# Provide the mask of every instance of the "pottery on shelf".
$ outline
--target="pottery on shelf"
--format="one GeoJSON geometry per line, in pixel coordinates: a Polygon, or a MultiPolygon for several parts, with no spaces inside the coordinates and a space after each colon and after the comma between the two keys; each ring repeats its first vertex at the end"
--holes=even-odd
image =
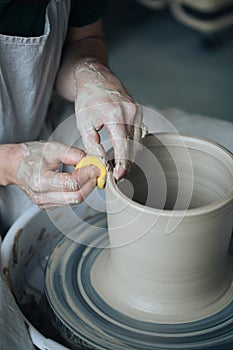
{"type": "Polygon", "coordinates": [[[233,213],[233,158],[231,153],[213,142],[200,138],[169,133],[146,136],[129,175],[117,184],[110,172],[108,175],[106,193],[108,230],[111,249],[104,249],[91,267],[91,282],[96,292],[105,303],[121,313],[133,319],[146,322],[172,324],[185,323],[200,320],[216,313],[228,305],[233,299],[233,262],[228,250],[232,232],[233,213]]]}

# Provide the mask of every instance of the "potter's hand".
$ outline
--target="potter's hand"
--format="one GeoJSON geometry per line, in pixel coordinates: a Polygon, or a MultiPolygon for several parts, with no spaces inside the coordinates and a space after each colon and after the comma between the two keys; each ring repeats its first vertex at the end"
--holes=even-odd
{"type": "Polygon", "coordinates": [[[20,159],[16,177],[17,179],[16,184],[21,187],[32,200],[42,209],[48,209],[53,207],[79,203],[93,190],[96,184],[96,179],[100,174],[99,169],[95,167],[90,166],[74,171],[72,174],[67,172],[58,172],[62,165],[62,163],[70,165],[76,165],[86,155],[83,151],[78,149],[72,148],[57,142],[43,142],[29,142],[21,145],[21,159],[20,159]]]}
{"type": "Polygon", "coordinates": [[[86,59],[77,66],[74,74],[77,91],[77,95],[75,101],[75,108],[77,124],[82,136],[83,142],[87,152],[99,156],[106,157],[104,149],[100,143],[100,138],[98,132],[104,125],[109,133],[114,150],[115,165],[114,174],[116,179],[121,178],[129,168],[130,162],[134,160],[135,154],[140,142],[144,128],[142,124],[142,110],[140,106],[134,103],[133,99],[129,96],[127,92],[115,75],[105,66],[91,59],[86,59]]]}

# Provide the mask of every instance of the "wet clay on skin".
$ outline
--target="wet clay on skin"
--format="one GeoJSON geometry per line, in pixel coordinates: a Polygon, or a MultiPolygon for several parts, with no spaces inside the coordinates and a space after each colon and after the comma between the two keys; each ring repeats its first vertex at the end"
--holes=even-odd
{"type": "Polygon", "coordinates": [[[78,127],[83,137],[83,141],[86,149],[89,154],[101,156],[105,156],[104,150],[99,142],[99,137],[97,133],[104,125],[110,134],[114,149],[115,154],[116,166],[113,174],[119,173],[119,168],[128,169],[129,160],[133,161],[137,152],[141,137],[145,135],[146,129],[142,123],[142,110],[140,106],[134,103],[133,99],[129,95],[120,82],[112,73],[108,68],[90,59],[88,59],[76,67],[74,74],[74,81],[77,88],[77,95],[75,103],[75,109],[78,127]],[[135,141],[129,145],[127,143],[135,141]]]}

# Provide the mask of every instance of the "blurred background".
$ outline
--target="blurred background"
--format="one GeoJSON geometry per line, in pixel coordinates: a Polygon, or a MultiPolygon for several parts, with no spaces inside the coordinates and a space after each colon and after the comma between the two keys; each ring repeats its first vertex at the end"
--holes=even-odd
{"type": "Polygon", "coordinates": [[[111,68],[120,79],[137,102],[144,105],[161,109],[175,107],[191,113],[196,113],[233,122],[233,0],[175,0],[173,6],[169,5],[174,1],[158,0],[119,0],[108,0],[108,8],[106,12],[104,22],[106,37],[109,49],[109,59],[111,68]]]}

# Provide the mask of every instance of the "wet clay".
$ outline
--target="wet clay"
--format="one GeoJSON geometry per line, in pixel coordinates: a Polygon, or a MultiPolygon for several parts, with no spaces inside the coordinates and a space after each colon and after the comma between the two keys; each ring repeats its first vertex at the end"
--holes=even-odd
{"type": "Polygon", "coordinates": [[[111,249],[105,249],[95,261],[91,270],[91,282],[99,296],[111,307],[128,316],[140,321],[160,323],[185,323],[203,319],[220,311],[233,300],[233,263],[228,251],[232,231],[233,191],[233,157],[228,151],[216,144],[200,138],[170,134],[159,134],[146,136],[143,149],[139,152],[134,165],[126,180],[116,184],[112,175],[108,175],[106,192],[108,219],[108,230],[111,249]]]}
{"type": "Polygon", "coordinates": [[[74,71],[74,84],[77,89],[78,93],[75,99],[75,111],[78,129],[82,135],[83,143],[88,154],[100,156],[106,158],[105,150],[101,144],[98,133],[104,126],[107,130],[110,136],[114,150],[114,155],[115,163],[114,174],[117,179],[121,178],[129,166],[129,161],[134,159],[140,144],[141,137],[147,132],[147,128],[143,125],[142,120],[143,115],[141,106],[135,103],[133,99],[118,80],[107,67],[101,64],[92,58],[87,58],[79,63],[74,71]]]}

